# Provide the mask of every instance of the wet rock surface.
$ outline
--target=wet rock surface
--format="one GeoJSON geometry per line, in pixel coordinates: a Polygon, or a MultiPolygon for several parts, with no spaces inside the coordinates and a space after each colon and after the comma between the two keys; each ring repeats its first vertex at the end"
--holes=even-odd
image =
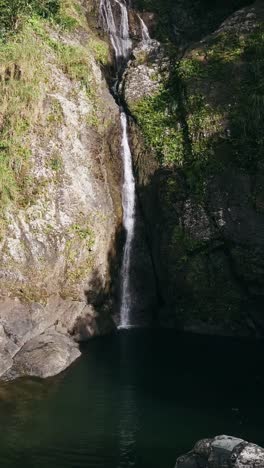
{"type": "Polygon", "coordinates": [[[264,467],[264,449],[252,443],[250,443],[238,438],[223,435],[213,438],[215,439],[205,439],[198,442],[191,452],[181,457],[179,457],[174,468],[240,468],[245,467],[249,468],[264,467]]]}

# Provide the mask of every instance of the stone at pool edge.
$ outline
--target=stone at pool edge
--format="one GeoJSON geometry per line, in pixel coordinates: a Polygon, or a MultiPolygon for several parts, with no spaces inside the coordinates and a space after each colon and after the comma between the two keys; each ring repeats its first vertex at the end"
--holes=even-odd
{"type": "Polygon", "coordinates": [[[67,336],[52,329],[28,341],[14,358],[12,368],[2,377],[7,380],[12,380],[18,377],[25,376],[31,376],[45,378],[53,376],[62,372],[74,362],[81,354],[77,343],[74,342],[71,337],[67,336]]]}
{"type": "Polygon", "coordinates": [[[59,297],[50,297],[46,306],[36,303],[27,304],[15,299],[5,299],[0,302],[0,380],[11,380],[26,375],[44,378],[56,375],[63,371],[73,363],[80,355],[78,342],[86,341],[96,336],[109,334],[114,330],[115,326],[108,309],[99,313],[86,303],[68,300],[63,300],[59,297]]]}
{"type": "Polygon", "coordinates": [[[204,439],[196,443],[192,451],[178,458],[176,462],[175,468],[257,468],[264,468],[264,449],[252,443],[230,436],[223,435],[210,439],[204,439]]]}

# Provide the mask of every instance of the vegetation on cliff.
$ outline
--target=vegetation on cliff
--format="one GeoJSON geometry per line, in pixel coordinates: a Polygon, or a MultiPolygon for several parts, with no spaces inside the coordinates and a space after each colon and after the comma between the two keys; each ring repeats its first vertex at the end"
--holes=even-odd
{"type": "Polygon", "coordinates": [[[84,291],[96,269],[107,278],[108,268],[106,257],[115,223],[114,209],[109,190],[115,191],[114,183],[109,189],[105,177],[112,177],[112,166],[108,165],[108,146],[107,142],[110,120],[115,118],[116,107],[102,76],[100,65],[108,59],[108,45],[91,30],[87,17],[87,10],[79,0],[1,1],[0,77],[0,234],[1,296],[12,295],[25,301],[45,304],[52,294],[58,294],[62,297],[83,300],[84,291]],[[101,263],[97,267],[97,257],[101,263]]]}
{"type": "MultiPolygon", "coordinates": [[[[226,323],[232,323],[236,329],[241,326],[249,310],[253,321],[258,320],[263,286],[262,238],[263,222],[263,117],[264,90],[263,73],[264,43],[263,8],[260,3],[236,12],[221,25],[217,31],[198,42],[189,43],[184,52],[169,41],[165,49],[170,60],[162,59],[155,93],[146,93],[146,97],[132,100],[133,93],[126,91],[131,100],[129,106],[138,123],[150,151],[146,155],[143,168],[136,167],[143,184],[141,188],[142,199],[149,203],[151,190],[155,191],[155,215],[145,214],[157,232],[153,235],[154,255],[164,301],[168,306],[169,321],[182,323],[198,319],[226,328],[226,323]],[[144,175],[153,164],[147,161],[148,155],[156,157],[156,171],[152,181],[144,175]]],[[[150,56],[143,66],[155,71],[156,64],[150,56]]],[[[139,160],[136,165],[142,164],[142,155],[139,160]]]]}
{"type": "Polygon", "coordinates": [[[216,0],[214,1],[206,0],[135,0],[136,7],[140,10],[154,12],[156,16],[156,29],[155,36],[162,41],[170,41],[184,43],[199,39],[209,33],[214,31],[221,22],[229,15],[241,7],[250,4],[250,0],[216,0]]]}
{"type": "MultiPolygon", "coordinates": [[[[98,105],[91,68],[90,54],[102,62],[106,60],[108,52],[107,48],[103,42],[91,36],[87,44],[66,43],[62,34],[68,31],[72,33],[80,28],[87,30],[88,27],[84,11],[79,3],[72,0],[63,1],[55,0],[37,0],[33,1],[21,0],[1,0],[0,9],[0,98],[0,196],[2,213],[10,201],[14,201],[21,205],[29,204],[36,188],[30,171],[31,167],[30,131],[33,125],[38,121],[41,111],[41,104],[45,91],[52,86],[52,78],[45,59],[50,56],[52,61],[73,80],[78,81],[94,103],[94,116],[90,117],[91,123],[97,123],[96,112],[98,105]]],[[[53,115],[54,126],[60,117],[59,109],[55,109],[53,115]]],[[[49,125],[53,123],[49,118],[49,125]]]]}
{"type": "Polygon", "coordinates": [[[264,26],[261,25],[251,33],[242,35],[233,31],[220,33],[211,39],[209,43],[203,44],[187,53],[180,61],[171,60],[170,71],[166,74],[158,92],[154,95],[147,97],[133,105],[133,111],[142,129],[148,143],[156,152],[162,166],[171,166],[200,169],[221,163],[216,156],[216,146],[224,141],[230,145],[230,157],[228,162],[253,172],[257,170],[264,153],[262,132],[264,93],[263,69],[264,46],[264,26]],[[229,79],[229,88],[224,86],[229,79]]]}

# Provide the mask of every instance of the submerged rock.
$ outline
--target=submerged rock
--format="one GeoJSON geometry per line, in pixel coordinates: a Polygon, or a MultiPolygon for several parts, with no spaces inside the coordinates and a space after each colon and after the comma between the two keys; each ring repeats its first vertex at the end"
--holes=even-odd
{"type": "Polygon", "coordinates": [[[210,439],[205,439],[198,442],[195,446],[192,451],[183,456],[179,457],[174,468],[246,468],[264,468],[264,449],[254,444],[242,440],[242,439],[224,435],[210,439]]]}

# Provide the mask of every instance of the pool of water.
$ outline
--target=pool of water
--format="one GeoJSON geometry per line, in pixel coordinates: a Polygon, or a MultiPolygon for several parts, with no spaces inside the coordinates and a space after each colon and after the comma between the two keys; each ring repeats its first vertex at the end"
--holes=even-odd
{"type": "Polygon", "coordinates": [[[224,433],[239,436],[264,446],[263,420],[264,416],[264,344],[260,341],[248,341],[178,334],[170,331],[132,330],[120,332],[114,336],[91,341],[83,350],[83,356],[61,376],[44,381],[27,379],[0,385],[0,467],[36,468],[173,468],[176,457],[190,449],[196,440],[224,433]]]}

